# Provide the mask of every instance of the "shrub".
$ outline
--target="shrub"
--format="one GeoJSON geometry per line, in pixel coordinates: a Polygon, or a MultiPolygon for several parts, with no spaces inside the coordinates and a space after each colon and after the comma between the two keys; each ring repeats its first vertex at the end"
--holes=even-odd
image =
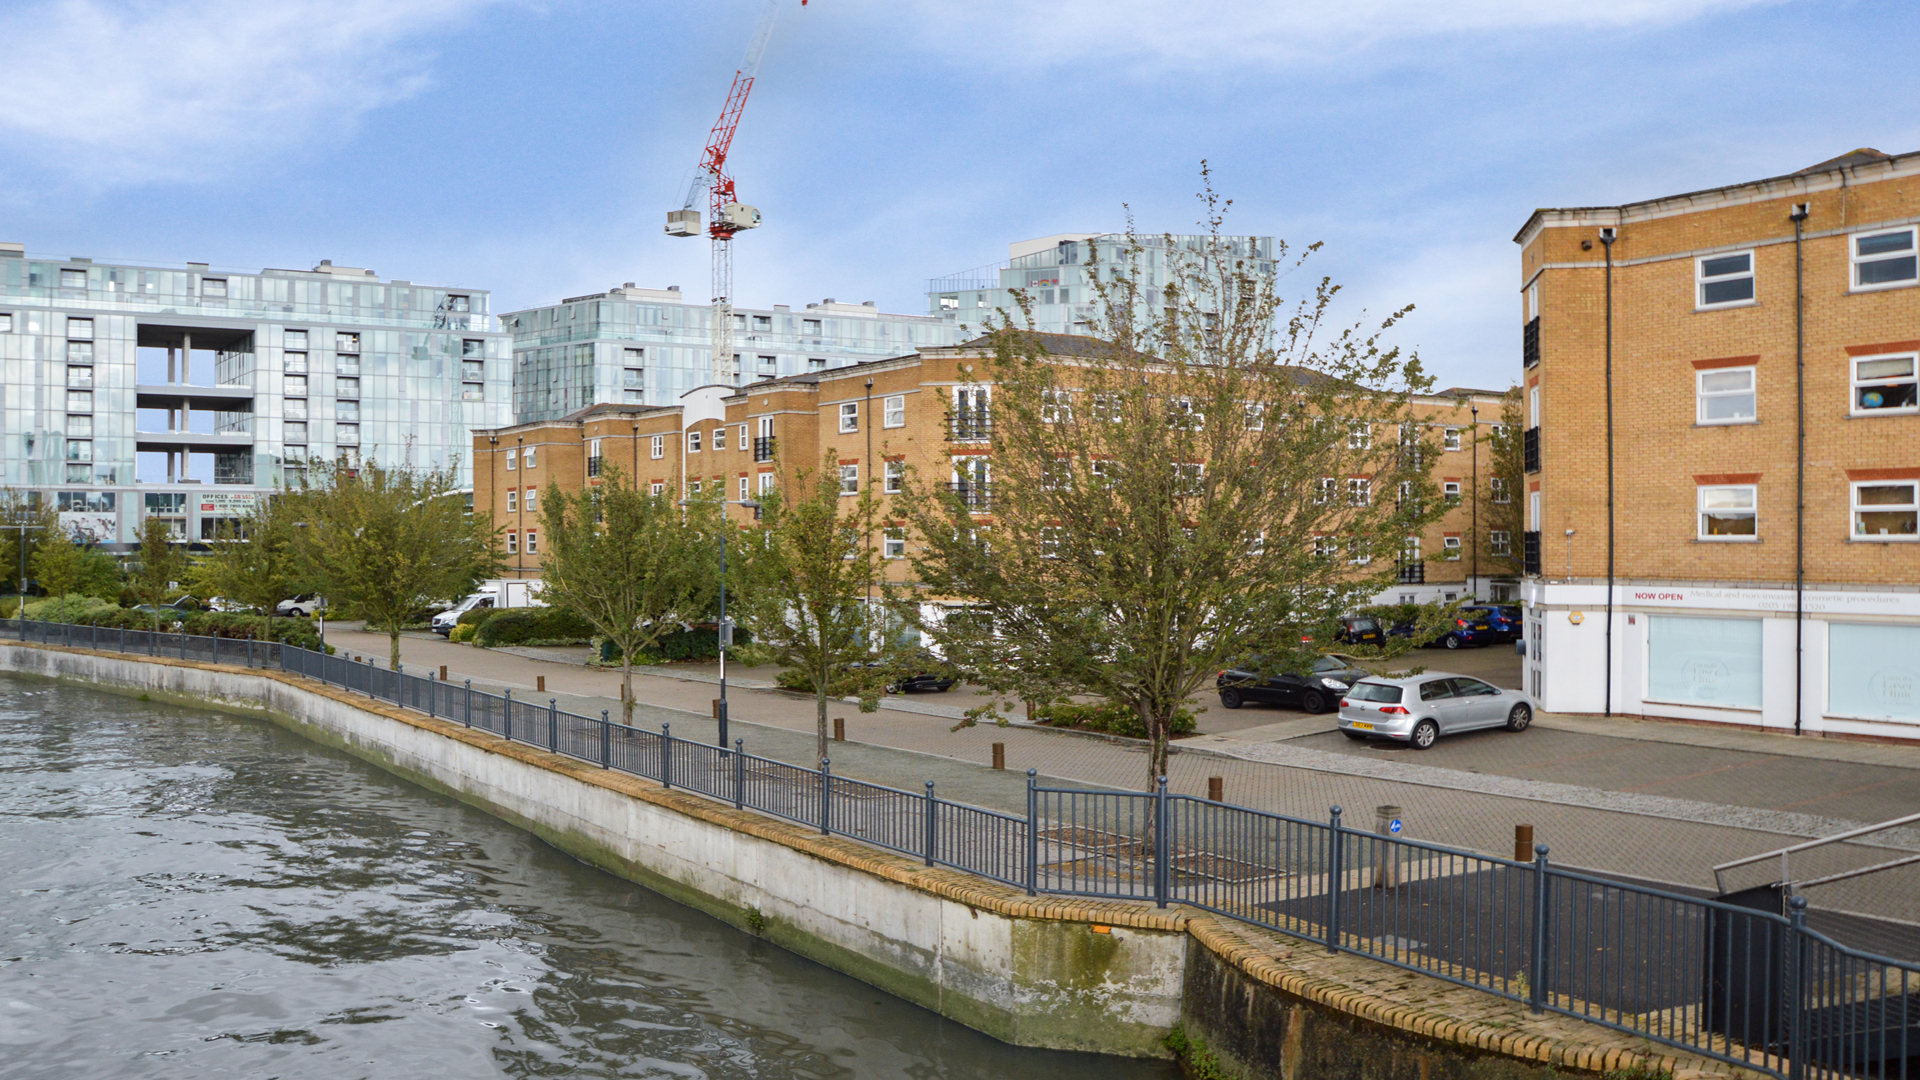
{"type": "MultiPolygon", "coordinates": [[[[1057,702],[1035,708],[1034,720],[1053,726],[1073,728],[1143,739],[1147,737],[1146,727],[1131,707],[1113,701],[1082,704],[1070,702],[1057,702]]],[[[1176,736],[1190,733],[1196,729],[1195,713],[1190,708],[1182,707],[1176,710],[1171,720],[1170,733],[1176,736]]]]}
{"type": "Polygon", "coordinates": [[[493,647],[506,645],[585,644],[594,636],[594,628],[585,619],[570,611],[554,607],[531,607],[499,611],[481,623],[474,636],[474,644],[481,647],[493,647]]]}
{"type": "Polygon", "coordinates": [[[449,636],[450,641],[456,643],[464,643],[472,641],[478,628],[476,624],[468,623],[457,623],[452,629],[449,636]]]}
{"type": "MultiPolygon", "coordinates": [[[[164,632],[237,639],[276,641],[320,652],[324,647],[315,628],[310,620],[232,613],[194,612],[179,613],[163,612],[159,620],[160,629],[164,632]]],[[[110,605],[81,612],[76,609],[67,621],[77,624],[129,630],[153,630],[155,623],[153,614],[110,605]]],[[[29,618],[33,618],[37,603],[29,603],[28,608],[29,618]]]]}
{"type": "MultiPolygon", "coordinates": [[[[709,625],[671,631],[666,634],[650,649],[644,650],[634,657],[635,664],[654,664],[669,662],[715,660],[719,654],[717,627],[709,625]]],[[[599,663],[618,666],[621,654],[610,640],[595,637],[599,663]]],[[[752,639],[746,631],[735,628],[735,646],[750,644],[752,639]]]]}
{"type": "Polygon", "coordinates": [[[32,620],[86,623],[107,613],[121,610],[118,604],[113,601],[81,594],[70,594],[64,597],[50,597],[28,602],[25,606],[26,617],[32,620]]]}
{"type": "Polygon", "coordinates": [[[492,607],[476,607],[464,612],[457,618],[456,625],[467,625],[477,627],[486,620],[503,609],[492,607]]]}

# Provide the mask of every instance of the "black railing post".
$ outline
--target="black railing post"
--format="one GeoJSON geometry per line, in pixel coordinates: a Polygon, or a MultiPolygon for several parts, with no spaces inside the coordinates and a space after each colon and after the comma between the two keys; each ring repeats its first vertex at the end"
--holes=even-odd
{"type": "Polygon", "coordinates": [[[670,724],[663,722],[661,726],[661,766],[660,771],[663,787],[671,788],[671,749],[672,738],[670,734],[670,724]]]}
{"type": "Polygon", "coordinates": [[[1169,807],[1167,795],[1167,777],[1161,776],[1156,779],[1154,815],[1154,886],[1156,906],[1163,908],[1167,906],[1171,877],[1168,864],[1171,848],[1168,832],[1169,818],[1169,807]]]}
{"type": "Polygon", "coordinates": [[[1804,1080],[1808,1076],[1804,1011],[1807,957],[1806,918],[1807,899],[1795,895],[1789,902],[1789,945],[1787,957],[1792,972],[1784,981],[1789,995],[1785,1052],[1788,1059],[1788,1080],[1804,1080]]]}
{"type": "Polygon", "coordinates": [[[1037,895],[1039,818],[1036,782],[1037,772],[1036,768],[1028,768],[1027,779],[1026,890],[1029,896],[1037,895]]]}
{"type": "Polygon", "coordinates": [[[602,710],[601,737],[601,763],[604,768],[610,768],[610,731],[611,727],[609,714],[609,710],[602,710]]]}
{"type": "Polygon", "coordinates": [[[557,698],[550,698],[549,707],[549,749],[557,753],[559,752],[558,741],[557,711],[557,698]]]}
{"type": "Polygon", "coordinates": [[[926,789],[924,851],[925,866],[934,866],[936,841],[936,811],[935,782],[926,780],[925,785],[926,789]]]}
{"type": "Polygon", "coordinates": [[[249,669],[255,667],[254,654],[254,639],[250,636],[247,640],[247,655],[246,664],[249,669]]]}
{"type": "Polygon", "coordinates": [[[743,739],[736,738],[734,742],[734,801],[736,810],[744,809],[744,787],[745,775],[743,739]]]}
{"type": "Polygon", "coordinates": [[[1549,963],[1550,938],[1548,924],[1550,908],[1549,849],[1544,843],[1535,847],[1533,923],[1530,939],[1530,959],[1528,985],[1530,1010],[1536,1014],[1541,1013],[1548,996],[1546,986],[1549,963]]]}
{"type": "Polygon", "coordinates": [[[1327,865],[1327,879],[1328,907],[1326,941],[1328,953],[1339,952],[1342,881],[1342,808],[1336,804],[1330,810],[1329,847],[1327,865]]]}
{"type": "Polygon", "coordinates": [[[821,789],[820,824],[821,835],[826,836],[830,834],[831,780],[830,759],[822,758],[820,764],[821,789]]]}
{"type": "Polygon", "coordinates": [[[503,729],[504,736],[507,741],[512,741],[512,719],[511,712],[512,700],[510,688],[504,690],[503,729]]]}
{"type": "Polygon", "coordinates": [[[428,681],[429,694],[428,695],[428,713],[430,717],[437,716],[437,689],[430,670],[428,681]]]}
{"type": "Polygon", "coordinates": [[[464,679],[464,707],[463,714],[464,725],[468,728],[472,728],[472,697],[471,678],[464,679]]]}

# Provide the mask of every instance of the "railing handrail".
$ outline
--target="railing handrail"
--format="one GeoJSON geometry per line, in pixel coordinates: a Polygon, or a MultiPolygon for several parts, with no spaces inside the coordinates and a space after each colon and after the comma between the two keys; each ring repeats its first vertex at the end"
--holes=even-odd
{"type": "MultiPolygon", "coordinates": [[[[1723,871],[1776,858],[1784,859],[1792,854],[1814,849],[1913,823],[1920,822],[1920,812],[1901,817],[1790,845],[1770,851],[1717,864],[1713,868],[1717,886],[1724,892],[1722,877],[1723,871]]],[[[1783,874],[1782,885],[1791,884],[1783,874]]]]}

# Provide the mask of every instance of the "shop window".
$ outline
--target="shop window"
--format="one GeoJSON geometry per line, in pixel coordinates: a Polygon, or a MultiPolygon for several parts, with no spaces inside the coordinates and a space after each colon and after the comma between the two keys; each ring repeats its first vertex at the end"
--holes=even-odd
{"type": "Polygon", "coordinates": [[[1647,699],[1674,703],[1757,710],[1761,706],[1762,644],[1762,620],[1660,616],[1648,616],[1647,699]]]}
{"type": "Polygon", "coordinates": [[[1916,384],[1916,355],[1857,357],[1852,360],[1852,412],[1856,414],[1910,413],[1920,411],[1920,396],[1916,384]]]}
{"type": "Polygon", "coordinates": [[[1753,422],[1757,418],[1756,395],[1756,368],[1740,367],[1696,371],[1696,422],[1700,424],[1724,424],[1753,422]]]}
{"type": "Polygon", "coordinates": [[[1920,627],[1883,624],[1833,624],[1829,625],[1829,713],[1841,717],[1920,724],[1920,627]]]}
{"type": "Polygon", "coordinates": [[[1698,538],[1702,540],[1753,540],[1757,535],[1757,488],[1753,485],[1718,485],[1697,487],[1698,538]]]}
{"type": "Polygon", "coordinates": [[[1852,506],[1853,536],[1857,539],[1890,540],[1920,540],[1920,481],[1863,481],[1852,484],[1852,506]]]}

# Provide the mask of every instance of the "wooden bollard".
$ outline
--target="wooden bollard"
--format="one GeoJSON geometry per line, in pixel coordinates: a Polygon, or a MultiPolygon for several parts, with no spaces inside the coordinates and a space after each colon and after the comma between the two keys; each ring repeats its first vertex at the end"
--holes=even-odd
{"type": "Polygon", "coordinates": [[[832,722],[833,726],[833,741],[845,742],[845,717],[835,717],[832,722]]]}
{"type": "Polygon", "coordinates": [[[1530,824],[1516,824],[1514,832],[1514,862],[1531,862],[1535,859],[1534,846],[1534,827],[1530,824]]]}
{"type": "Polygon", "coordinates": [[[448,681],[448,669],[446,665],[441,665],[439,668],[439,677],[440,681],[444,682],[448,681]]]}
{"type": "Polygon", "coordinates": [[[1005,743],[995,741],[992,745],[992,769],[1001,770],[1006,769],[1005,758],[1005,743]]]}
{"type": "Polygon", "coordinates": [[[536,690],[539,692],[545,692],[545,679],[544,675],[536,676],[536,690]]]}
{"type": "Polygon", "coordinates": [[[1208,800],[1216,802],[1223,802],[1223,778],[1218,776],[1209,776],[1208,781],[1208,800]]]}
{"type": "Polygon", "coordinates": [[[720,715],[721,698],[710,699],[710,713],[711,717],[717,720],[720,715]]]}

